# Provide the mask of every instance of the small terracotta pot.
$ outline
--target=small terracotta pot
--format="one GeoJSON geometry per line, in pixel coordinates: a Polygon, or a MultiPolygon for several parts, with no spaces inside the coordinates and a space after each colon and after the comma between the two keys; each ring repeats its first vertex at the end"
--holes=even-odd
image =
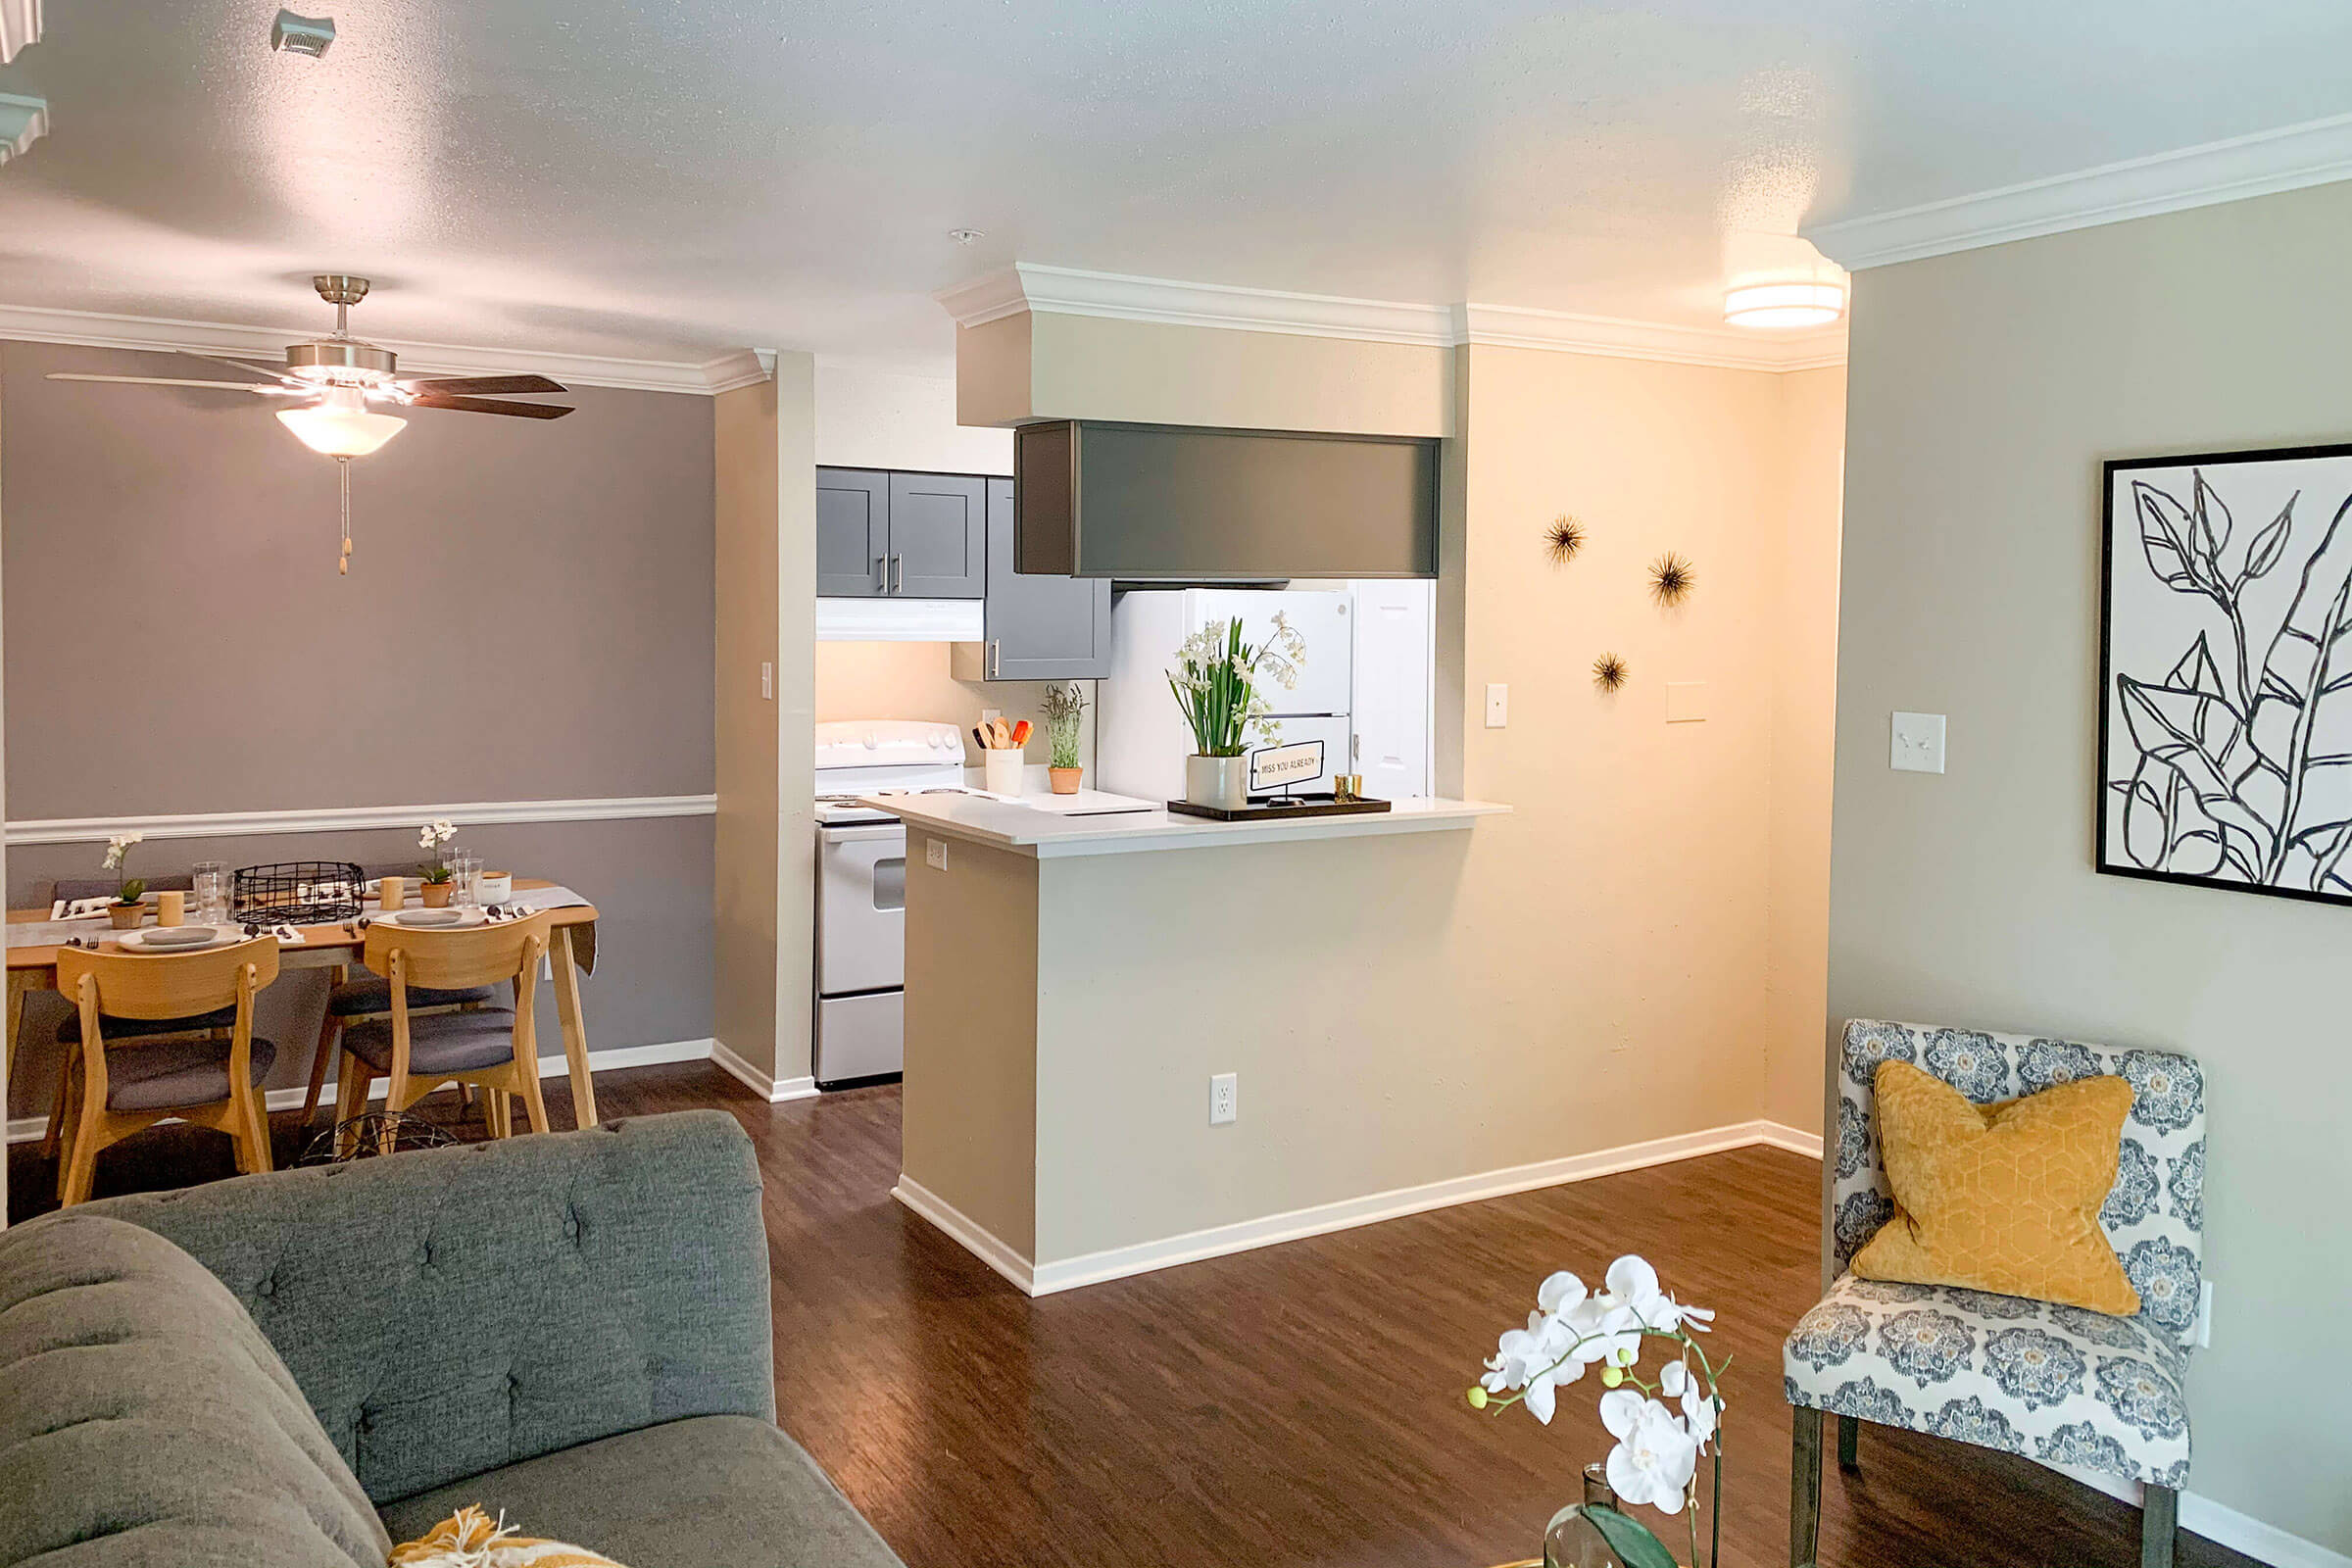
{"type": "Polygon", "coordinates": [[[449,906],[455,887],[454,881],[422,882],[419,890],[423,906],[436,908],[449,906]]]}
{"type": "Polygon", "coordinates": [[[147,912],[144,902],[128,904],[118,903],[109,906],[109,913],[113,928],[119,930],[133,930],[141,925],[147,912]]]}
{"type": "Polygon", "coordinates": [[[1073,795],[1079,792],[1084,771],[1082,766],[1054,766],[1049,769],[1051,789],[1054,795],[1073,795]]]}

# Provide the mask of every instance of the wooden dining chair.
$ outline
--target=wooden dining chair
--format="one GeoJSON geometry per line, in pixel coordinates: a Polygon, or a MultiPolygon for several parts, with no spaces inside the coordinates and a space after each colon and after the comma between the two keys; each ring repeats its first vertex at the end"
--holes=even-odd
{"type": "Polygon", "coordinates": [[[354,1024],[342,1031],[336,1116],[339,1127],[364,1110],[374,1078],[387,1077],[386,1110],[401,1113],[444,1085],[471,1086],[483,1092],[485,1117],[495,1138],[513,1134],[510,1095],[521,1098],[533,1132],[550,1130],[539,1084],[534,1016],[537,968],[548,948],[551,917],[544,911],[522,920],[456,929],[409,928],[378,919],[368,928],[363,955],[368,967],[386,977],[390,1003],[389,1016],[354,1024]],[[410,1004],[418,990],[443,991],[510,982],[515,1005],[423,1012],[410,1004]]]}
{"type": "MultiPolygon", "coordinates": [[[[347,965],[338,965],[332,971],[320,1028],[301,1113],[301,1124],[307,1129],[321,1098],[327,1069],[336,1057],[342,1034],[348,1028],[365,1021],[388,1019],[392,1011],[390,980],[373,974],[353,978],[347,965]]],[[[408,992],[411,1017],[426,1011],[474,1010],[495,1001],[496,991],[490,986],[438,989],[412,985],[408,992]]]]}
{"type": "Polygon", "coordinates": [[[89,1198],[97,1152],[168,1118],[177,1118],[226,1133],[236,1145],[238,1170],[254,1174],[270,1169],[269,1126],[259,1087],[274,1060],[275,1045],[253,1034],[254,997],[279,974],[278,943],[268,936],[203,953],[140,954],[60,948],[55,958],[59,989],[75,1004],[79,1052],[65,1080],[61,1201],[70,1206],[89,1198]],[[158,1023],[170,1026],[171,1034],[150,1033],[158,1023]]]}

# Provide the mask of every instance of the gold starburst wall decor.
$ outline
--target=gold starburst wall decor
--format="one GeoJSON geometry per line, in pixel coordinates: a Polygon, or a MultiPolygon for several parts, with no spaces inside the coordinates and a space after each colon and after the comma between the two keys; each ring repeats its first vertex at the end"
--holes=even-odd
{"type": "Polygon", "coordinates": [[[1628,664],[1615,653],[1605,653],[1595,660],[1592,667],[1594,681],[1598,688],[1606,692],[1613,692],[1622,687],[1629,675],[1628,664]]]}
{"type": "Polygon", "coordinates": [[[1544,529],[1545,552],[1554,564],[1565,564],[1577,555],[1586,541],[1587,533],[1581,522],[1573,516],[1564,513],[1555,517],[1544,529]]]}
{"type": "Polygon", "coordinates": [[[1669,551],[1658,558],[1649,567],[1651,593],[1661,606],[1672,607],[1681,604],[1694,586],[1695,578],[1692,563],[1675,552],[1669,551]]]}

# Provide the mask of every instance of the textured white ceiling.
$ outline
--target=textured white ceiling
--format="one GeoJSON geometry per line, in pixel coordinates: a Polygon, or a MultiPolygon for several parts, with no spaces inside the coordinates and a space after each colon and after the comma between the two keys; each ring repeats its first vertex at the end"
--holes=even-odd
{"type": "Polygon", "coordinates": [[[50,137],[0,172],[0,303],[260,324],[324,322],[305,280],[318,269],[359,270],[379,282],[356,325],[383,337],[683,360],[753,342],[902,362],[945,360],[952,329],[930,293],[1015,261],[1386,300],[1486,302],[1696,324],[1715,320],[1725,234],[1881,212],[2351,111],[2352,5],[2325,0],[1664,0],[1607,6],[1573,0],[311,0],[336,17],[340,40],[320,63],[268,51],[274,0],[52,0],[45,38],[0,71],[0,90],[48,98],[50,137]],[[970,249],[946,237],[959,224],[987,231],[970,249]]]}

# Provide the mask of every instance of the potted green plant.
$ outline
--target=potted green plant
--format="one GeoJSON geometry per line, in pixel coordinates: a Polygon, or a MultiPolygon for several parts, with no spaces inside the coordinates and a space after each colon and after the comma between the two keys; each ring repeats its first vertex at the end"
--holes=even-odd
{"type": "Polygon", "coordinates": [[[1089,702],[1076,683],[1049,686],[1044,696],[1043,710],[1050,747],[1050,778],[1053,794],[1069,795],[1079,792],[1083,776],[1081,738],[1084,713],[1089,702]]]}
{"type": "Polygon", "coordinates": [[[1303,662],[1303,641],[1278,611],[1268,639],[1256,646],[1244,642],[1241,619],[1211,621],[1186,641],[1178,654],[1178,667],[1165,673],[1197,747],[1186,760],[1186,801],[1237,811],[1248,804],[1246,752],[1251,731],[1269,742],[1279,737],[1278,725],[1265,716],[1269,707],[1259,693],[1260,682],[1275,682],[1288,689],[1296,686],[1298,664],[1303,662]]]}
{"type": "MultiPolygon", "coordinates": [[[[135,929],[145,916],[144,896],[146,884],[143,878],[127,877],[120,885],[116,901],[108,909],[113,928],[120,930],[135,929]]],[[[143,841],[143,833],[130,832],[110,837],[103,864],[104,869],[111,872],[123,870],[129,850],[143,841]]]]}
{"type": "Polygon", "coordinates": [[[446,848],[456,835],[454,824],[445,819],[425,823],[420,829],[419,847],[433,858],[419,867],[420,894],[423,905],[428,907],[444,907],[449,905],[454,889],[454,875],[446,848]]]}

